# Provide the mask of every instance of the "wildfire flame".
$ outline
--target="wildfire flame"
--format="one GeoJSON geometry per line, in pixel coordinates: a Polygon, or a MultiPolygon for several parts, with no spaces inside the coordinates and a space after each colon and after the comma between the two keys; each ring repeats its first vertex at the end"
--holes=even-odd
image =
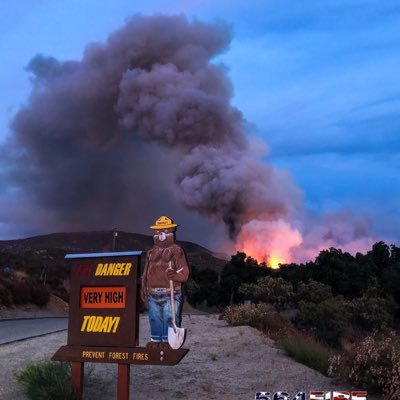
{"type": "Polygon", "coordinates": [[[278,268],[280,264],[291,262],[292,260],[290,252],[291,248],[299,246],[302,242],[302,237],[299,231],[293,228],[286,222],[282,220],[274,221],[265,221],[253,220],[242,227],[237,239],[235,246],[236,250],[245,252],[249,256],[255,259],[259,262],[265,262],[270,268],[278,268]]]}
{"type": "Polygon", "coordinates": [[[279,268],[279,265],[284,263],[287,262],[284,258],[280,258],[279,256],[271,255],[268,260],[267,265],[275,269],[275,268],[279,268]]]}

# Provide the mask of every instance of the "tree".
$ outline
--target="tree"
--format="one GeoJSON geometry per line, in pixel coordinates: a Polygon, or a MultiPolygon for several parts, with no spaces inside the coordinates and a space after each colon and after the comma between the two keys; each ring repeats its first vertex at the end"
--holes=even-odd
{"type": "Polygon", "coordinates": [[[361,295],[363,291],[368,285],[373,270],[365,265],[359,263],[356,258],[350,254],[339,249],[331,248],[328,250],[323,250],[316,259],[315,266],[312,271],[312,279],[329,285],[332,289],[333,295],[343,294],[347,299],[352,299],[361,295]]]}
{"type": "Polygon", "coordinates": [[[298,289],[296,294],[296,298],[297,302],[304,301],[318,304],[319,303],[325,300],[327,300],[333,297],[332,290],[330,286],[313,280],[306,283],[302,282],[299,283],[298,289]]]}
{"type": "Polygon", "coordinates": [[[247,257],[245,253],[241,252],[237,252],[237,254],[231,257],[231,260],[225,265],[221,275],[220,286],[221,284],[221,300],[223,304],[230,304],[237,303],[243,300],[243,294],[238,291],[241,284],[248,283],[254,283],[261,277],[270,273],[270,269],[258,266],[258,264],[254,259],[247,257]]]}
{"type": "Polygon", "coordinates": [[[372,248],[372,251],[368,252],[372,255],[372,258],[377,267],[381,270],[389,266],[390,264],[390,249],[388,245],[382,241],[375,243],[372,248]]]}
{"type": "Polygon", "coordinates": [[[293,287],[291,283],[287,282],[281,278],[275,278],[267,276],[258,280],[256,284],[250,284],[241,286],[240,292],[248,298],[256,302],[260,302],[271,303],[279,313],[284,309],[285,304],[291,301],[294,296],[293,287]]]}
{"type": "Polygon", "coordinates": [[[304,329],[311,329],[319,340],[323,341],[328,344],[333,346],[338,347],[340,343],[340,338],[345,334],[349,327],[349,315],[346,301],[344,300],[343,296],[338,296],[325,300],[318,304],[309,302],[301,301],[299,303],[299,312],[294,321],[299,328],[304,329]]]}
{"type": "Polygon", "coordinates": [[[391,264],[396,264],[396,263],[400,264],[400,248],[392,244],[390,247],[390,256],[391,264]]]}
{"type": "Polygon", "coordinates": [[[400,307],[400,262],[393,265],[383,271],[380,281],[380,283],[386,295],[392,295],[400,307]]]}

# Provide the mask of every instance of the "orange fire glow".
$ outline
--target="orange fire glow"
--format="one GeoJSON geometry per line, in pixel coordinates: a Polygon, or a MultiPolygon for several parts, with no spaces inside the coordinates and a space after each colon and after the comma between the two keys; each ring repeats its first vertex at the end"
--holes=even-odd
{"type": "Polygon", "coordinates": [[[287,263],[292,261],[290,252],[291,248],[299,246],[302,241],[302,237],[300,233],[297,229],[293,229],[287,222],[281,220],[275,221],[264,221],[254,220],[243,226],[238,236],[235,246],[236,250],[245,252],[249,256],[255,259],[259,262],[265,262],[270,268],[279,268],[279,264],[287,263]]]}
{"type": "Polygon", "coordinates": [[[237,245],[235,250],[244,252],[248,256],[252,257],[260,263],[265,263],[269,267],[275,269],[279,268],[279,265],[289,262],[290,260],[281,255],[276,254],[272,253],[269,255],[266,254],[265,251],[260,251],[259,249],[253,248],[249,245],[246,247],[240,249],[237,245]]]}
{"type": "Polygon", "coordinates": [[[283,258],[278,257],[280,256],[271,255],[268,260],[267,265],[274,269],[279,267],[280,264],[283,264],[289,261],[288,259],[287,261],[283,258]]]}

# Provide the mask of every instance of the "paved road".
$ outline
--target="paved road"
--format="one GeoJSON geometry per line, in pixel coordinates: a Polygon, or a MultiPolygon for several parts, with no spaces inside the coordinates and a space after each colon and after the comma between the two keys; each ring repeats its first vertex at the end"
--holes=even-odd
{"type": "MultiPolygon", "coordinates": [[[[4,319],[0,319],[0,345],[16,341],[30,338],[67,329],[68,325],[68,317],[38,317],[36,318],[4,319]]],[[[207,315],[207,313],[189,308],[183,311],[183,315],[207,315]]]]}
{"type": "Polygon", "coordinates": [[[40,336],[42,335],[67,329],[68,322],[68,318],[33,318],[31,319],[22,319],[4,320],[0,320],[0,345],[32,337],[40,336]]]}

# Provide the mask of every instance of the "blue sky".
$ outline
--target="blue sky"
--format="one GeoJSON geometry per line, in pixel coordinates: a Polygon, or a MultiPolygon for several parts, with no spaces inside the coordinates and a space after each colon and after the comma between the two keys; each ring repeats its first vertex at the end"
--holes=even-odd
{"type": "MultiPolygon", "coordinates": [[[[227,65],[235,94],[233,102],[253,125],[253,133],[263,138],[271,149],[266,161],[288,170],[305,193],[306,207],[313,213],[319,214],[347,209],[368,218],[379,236],[389,241],[400,243],[400,131],[400,82],[398,73],[400,62],[400,4],[394,1],[340,0],[311,1],[265,0],[240,1],[178,0],[139,1],[71,0],[67,1],[27,0],[20,2],[5,0],[0,3],[0,140],[4,141],[9,132],[8,123],[20,105],[25,102],[30,90],[29,76],[24,69],[32,57],[39,53],[53,56],[61,60],[79,59],[87,43],[103,40],[128,17],[135,13],[182,13],[207,21],[221,18],[233,26],[234,37],[229,50],[217,60],[227,65]]],[[[23,236],[32,232],[22,224],[9,228],[13,222],[2,220],[0,224],[0,239],[23,236]]],[[[0,196],[7,197],[11,189],[0,184],[0,196]]]]}

